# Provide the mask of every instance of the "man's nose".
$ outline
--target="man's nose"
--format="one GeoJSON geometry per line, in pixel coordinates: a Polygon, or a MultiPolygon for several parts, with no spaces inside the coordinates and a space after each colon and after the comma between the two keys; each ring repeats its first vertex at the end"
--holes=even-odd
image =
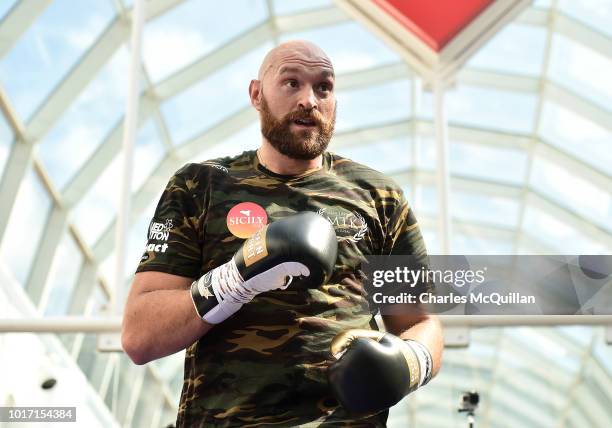
{"type": "Polygon", "coordinates": [[[318,108],[317,101],[316,97],[314,93],[313,88],[309,87],[306,87],[301,91],[300,96],[298,101],[299,105],[298,105],[300,109],[308,110],[312,110],[318,108]]]}

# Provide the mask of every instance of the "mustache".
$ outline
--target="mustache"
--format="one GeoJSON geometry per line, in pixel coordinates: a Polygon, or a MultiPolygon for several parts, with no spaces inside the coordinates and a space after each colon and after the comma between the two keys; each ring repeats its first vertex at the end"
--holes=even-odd
{"type": "Polygon", "coordinates": [[[309,120],[313,122],[320,127],[324,125],[326,122],[322,114],[317,110],[313,109],[311,110],[300,110],[291,112],[285,115],[284,121],[287,123],[293,122],[297,120],[309,120]]]}

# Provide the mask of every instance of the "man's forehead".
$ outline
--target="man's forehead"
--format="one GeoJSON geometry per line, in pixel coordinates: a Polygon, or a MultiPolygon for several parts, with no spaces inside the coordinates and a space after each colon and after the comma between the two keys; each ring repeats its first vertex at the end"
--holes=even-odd
{"type": "Polygon", "coordinates": [[[276,66],[276,74],[278,75],[298,73],[305,73],[318,75],[321,77],[330,78],[334,78],[334,71],[330,64],[325,62],[313,62],[307,63],[296,61],[287,61],[276,66]]]}

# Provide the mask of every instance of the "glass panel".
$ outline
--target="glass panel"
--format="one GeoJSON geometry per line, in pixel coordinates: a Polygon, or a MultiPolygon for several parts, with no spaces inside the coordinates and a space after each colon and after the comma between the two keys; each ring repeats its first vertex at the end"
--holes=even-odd
{"type": "Polygon", "coordinates": [[[190,162],[200,163],[207,160],[211,160],[228,156],[236,156],[244,151],[258,149],[261,139],[260,126],[258,121],[240,130],[228,138],[222,141],[207,141],[205,146],[202,147],[203,151],[191,159],[190,162]]]}
{"type": "MultiPolygon", "coordinates": [[[[426,248],[429,254],[440,254],[439,240],[438,242],[437,232],[430,228],[422,227],[421,230],[424,240],[426,244],[426,248]]],[[[417,220],[420,218],[418,213],[416,213],[417,220]]]]}
{"type": "Polygon", "coordinates": [[[581,215],[589,220],[593,220],[605,227],[609,224],[609,215],[612,208],[612,198],[610,192],[600,188],[543,158],[535,156],[530,183],[534,189],[540,191],[544,196],[552,199],[561,205],[581,215]]]}
{"type": "MultiPolygon", "coordinates": [[[[505,91],[468,85],[459,85],[457,89],[449,91],[446,98],[449,123],[503,131],[527,133],[532,132],[537,96],[532,94],[505,91]]],[[[432,111],[433,107],[431,93],[425,92],[423,97],[424,111],[432,111]]]]}
{"type": "Polygon", "coordinates": [[[147,371],[144,378],[141,391],[142,391],[138,399],[133,419],[139,425],[145,427],[152,427],[152,418],[159,407],[163,405],[163,395],[158,382],[152,378],[151,373],[147,371]]]}
{"type": "Polygon", "coordinates": [[[0,2],[0,20],[1,20],[8,14],[10,10],[17,2],[17,0],[4,0],[0,2]]]}
{"type": "Polygon", "coordinates": [[[67,232],[64,236],[57,249],[49,275],[46,287],[49,291],[48,298],[44,307],[44,316],[66,315],[71,299],[71,295],[76,283],[83,260],[83,256],[71,234],[67,232]]]}
{"type": "Polygon", "coordinates": [[[517,74],[534,75],[540,74],[542,65],[547,31],[545,27],[539,27],[515,23],[511,23],[494,36],[468,63],[468,67],[478,68],[517,74]],[[523,47],[529,45],[529,50],[523,47]]]}
{"type": "Polygon", "coordinates": [[[29,170],[19,188],[15,203],[12,209],[7,228],[0,249],[0,257],[6,264],[17,280],[23,287],[28,276],[32,264],[53,202],[35,171],[29,170]]]}
{"type": "Polygon", "coordinates": [[[99,316],[108,316],[108,305],[109,301],[107,295],[103,289],[101,284],[97,283],[94,287],[89,297],[88,297],[85,309],[85,315],[92,316],[92,317],[99,316]]]}
{"type": "Polygon", "coordinates": [[[181,375],[181,380],[182,382],[183,367],[184,365],[185,351],[180,351],[175,353],[157,360],[153,363],[155,367],[160,378],[166,381],[172,381],[176,378],[177,373],[181,375]]]}
{"type": "Polygon", "coordinates": [[[349,22],[341,24],[319,28],[304,32],[286,34],[281,37],[281,41],[300,39],[311,41],[321,47],[327,54],[331,60],[336,74],[345,72],[361,70],[388,63],[400,62],[400,57],[378,38],[373,35],[356,22],[349,22]],[[359,41],[356,43],[346,43],[347,40],[359,41]]]}
{"type": "Polygon", "coordinates": [[[248,93],[248,86],[251,79],[257,76],[259,66],[265,55],[272,46],[267,44],[262,47],[244,55],[229,65],[217,71],[212,75],[162,104],[162,111],[166,118],[173,141],[178,144],[182,143],[250,104],[248,93]]]}
{"type": "Polygon", "coordinates": [[[542,242],[562,254],[605,254],[612,249],[606,249],[604,245],[589,238],[579,231],[555,217],[535,207],[528,205],[525,211],[524,230],[529,233],[532,238],[542,242]]]}
{"type": "Polygon", "coordinates": [[[541,8],[543,9],[550,8],[552,3],[552,0],[535,0],[533,6],[537,8],[541,8]]]}
{"type": "MultiPolygon", "coordinates": [[[[130,228],[128,247],[126,252],[125,267],[126,280],[131,282],[133,276],[144,250],[147,239],[147,232],[150,222],[153,217],[156,207],[162,192],[164,188],[160,188],[159,193],[151,202],[140,217],[137,222],[131,225],[130,228]]],[[[116,254],[114,250],[101,262],[99,270],[109,283],[114,283],[116,263],[116,254]]]]}
{"type": "Polygon", "coordinates": [[[97,352],[97,334],[84,334],[83,341],[77,359],[77,363],[87,378],[90,384],[97,390],[101,385],[108,361],[111,353],[97,352]]]}
{"type": "Polygon", "coordinates": [[[12,130],[8,125],[4,116],[0,113],[0,179],[3,175],[4,169],[14,143],[14,136],[12,130]]]}
{"type": "Polygon", "coordinates": [[[147,371],[146,366],[138,366],[133,364],[126,354],[120,352],[119,357],[120,363],[117,402],[117,413],[114,414],[120,422],[122,422],[121,426],[125,426],[127,409],[130,403],[136,381],[140,377],[143,372],[147,371]]]}
{"type": "Polygon", "coordinates": [[[612,36],[612,28],[609,23],[612,22],[612,2],[609,0],[582,0],[578,1],[572,0],[559,0],[559,9],[571,16],[583,22],[589,26],[608,35],[612,36]]]}
{"type": "Polygon", "coordinates": [[[423,185],[419,184],[416,189],[415,202],[415,212],[418,211],[421,215],[434,216],[437,214],[437,194],[435,186],[431,185],[423,185]]]}
{"type": "MultiPolygon", "coordinates": [[[[162,416],[160,422],[161,422],[161,426],[174,426],[175,423],[177,418],[177,409],[164,406],[162,416]]],[[[178,409],[178,399],[176,405],[178,409]]]]}
{"type": "Polygon", "coordinates": [[[169,385],[170,392],[171,390],[172,392],[174,397],[180,397],[183,385],[183,372],[182,368],[183,364],[180,369],[178,374],[173,378],[169,385]]]}
{"type": "Polygon", "coordinates": [[[482,179],[517,184],[522,184],[523,182],[527,164],[527,156],[525,152],[511,149],[492,147],[488,147],[481,144],[473,144],[453,141],[450,146],[450,166],[451,174],[455,174],[482,179]]]}
{"type": "Polygon", "coordinates": [[[553,39],[551,54],[549,74],[551,79],[570,89],[578,95],[593,101],[608,110],[612,104],[612,81],[610,77],[612,73],[612,59],[597,52],[562,35],[555,35],[553,39]]]}
{"type": "Polygon", "coordinates": [[[570,338],[573,341],[580,347],[583,348],[589,345],[592,339],[593,332],[594,328],[585,326],[561,326],[554,328],[558,333],[570,338]]]}
{"type": "Polygon", "coordinates": [[[553,367],[557,366],[563,370],[555,374],[559,382],[559,386],[565,382],[571,381],[572,376],[575,376],[580,368],[580,355],[569,352],[568,349],[561,345],[548,335],[542,334],[537,329],[528,327],[516,327],[506,331],[507,336],[511,338],[519,346],[528,346],[531,351],[530,356],[537,359],[541,358],[545,359],[546,363],[553,367]]]}
{"type": "Polygon", "coordinates": [[[283,15],[284,14],[292,14],[320,8],[329,7],[333,5],[333,0],[310,0],[306,2],[297,2],[294,0],[274,0],[273,7],[275,14],[283,15]]]}
{"type": "Polygon", "coordinates": [[[463,191],[453,190],[450,196],[450,202],[452,210],[452,217],[458,219],[486,224],[510,227],[516,227],[518,221],[518,217],[520,205],[518,201],[500,196],[498,197],[463,191]]]}
{"type": "Polygon", "coordinates": [[[136,144],[134,148],[134,167],[132,177],[132,183],[131,187],[132,191],[139,189],[147,179],[155,170],[158,165],[164,157],[165,148],[161,140],[154,120],[150,119],[139,131],[136,144]]]}
{"type": "Polygon", "coordinates": [[[371,126],[387,124],[410,119],[411,111],[411,87],[410,80],[402,79],[364,88],[337,92],[338,103],[336,132],[340,132],[352,129],[359,129],[371,126]]]}
{"type": "MultiPolygon", "coordinates": [[[[497,239],[492,236],[490,237],[474,236],[470,234],[456,233],[453,232],[452,243],[452,249],[454,254],[481,254],[485,255],[496,254],[514,254],[514,242],[507,240],[497,239]]],[[[456,229],[455,225],[452,230],[456,229]]]]}
{"type": "Polygon", "coordinates": [[[578,115],[556,104],[546,101],[544,105],[540,133],[541,137],[548,142],[562,149],[588,164],[608,174],[612,163],[612,151],[609,144],[612,140],[612,132],[597,125],[586,118],[578,115]]]}
{"type": "Polygon", "coordinates": [[[74,223],[83,237],[88,246],[93,246],[110,224],[116,214],[118,201],[117,188],[120,184],[121,170],[120,156],[117,156],[96,181],[81,200],[77,203],[71,214],[74,223]]]}
{"type": "Polygon", "coordinates": [[[434,139],[430,137],[417,136],[417,168],[425,170],[432,170],[436,168],[437,157],[436,156],[436,143],[434,139]]]}
{"type": "Polygon", "coordinates": [[[58,187],[62,188],[94,152],[122,116],[125,108],[125,95],[127,88],[128,53],[126,49],[121,47],[94,80],[89,84],[51,130],[38,147],[41,160],[47,169],[50,176],[58,187]]]}
{"type": "Polygon", "coordinates": [[[338,153],[343,156],[365,165],[378,171],[385,173],[404,172],[412,166],[412,144],[410,136],[405,136],[373,143],[357,145],[353,147],[349,146],[339,149],[338,153]]]}
{"type": "Polygon", "coordinates": [[[202,56],[214,50],[234,37],[268,18],[264,0],[234,0],[230,2],[206,2],[198,0],[190,0],[172,9],[146,25],[144,33],[143,46],[143,58],[152,79],[156,82],[195,61],[202,56]]]}
{"type": "Polygon", "coordinates": [[[600,368],[596,371],[601,373],[602,375],[598,377],[597,381],[605,393],[603,395],[608,403],[608,410],[612,409],[612,348],[604,341],[602,337],[598,335],[598,337],[594,343],[593,358],[599,367],[600,368]]]}
{"type": "MultiPolygon", "coordinates": [[[[117,190],[121,183],[123,163],[121,155],[116,157],[99,177],[94,184],[76,205],[73,211],[74,222],[88,244],[93,246],[115,218],[117,213],[118,195],[117,190]]],[[[151,120],[140,130],[135,148],[134,169],[131,188],[133,192],[146,181],[150,173],[154,171],[163,156],[161,143],[158,138],[154,124],[151,120]]],[[[143,249],[142,245],[138,252],[143,249]]]]}
{"type": "Polygon", "coordinates": [[[17,42],[5,58],[0,61],[0,78],[12,100],[17,113],[24,119],[29,118],[34,111],[49,94],[62,78],[103,31],[115,14],[114,8],[108,0],[93,0],[85,2],[75,2],[71,0],[56,0],[50,5],[17,42]]]}

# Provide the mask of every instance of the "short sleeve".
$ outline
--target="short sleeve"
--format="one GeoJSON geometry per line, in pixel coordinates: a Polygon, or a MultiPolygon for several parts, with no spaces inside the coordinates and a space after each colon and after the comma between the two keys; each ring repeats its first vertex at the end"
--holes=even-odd
{"type": "Polygon", "coordinates": [[[178,171],[169,181],[163,192],[147,231],[147,243],[136,272],[151,271],[158,271],[186,277],[195,278],[199,276],[202,263],[202,251],[200,227],[200,220],[204,214],[204,208],[197,203],[204,199],[198,194],[205,185],[198,177],[195,170],[196,164],[189,164],[178,171]]]}
{"type": "MultiPolygon", "coordinates": [[[[429,268],[429,259],[423,237],[421,233],[419,225],[413,211],[401,192],[397,205],[388,221],[385,240],[383,248],[383,255],[409,255],[411,262],[411,269],[429,268]]],[[[427,292],[433,290],[433,283],[428,283],[418,292],[427,292]]]]}
{"type": "Polygon", "coordinates": [[[383,251],[383,255],[413,255],[418,256],[422,255],[426,257],[427,253],[422,235],[416,218],[413,211],[401,193],[398,203],[389,220],[386,229],[386,233],[383,251]]]}

